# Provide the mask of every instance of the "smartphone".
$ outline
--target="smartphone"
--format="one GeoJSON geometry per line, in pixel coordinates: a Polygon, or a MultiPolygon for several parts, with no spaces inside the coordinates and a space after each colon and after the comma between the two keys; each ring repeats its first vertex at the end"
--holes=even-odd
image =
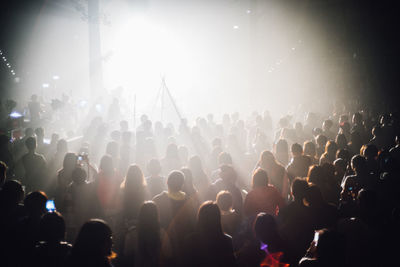
{"type": "Polygon", "coordinates": [[[314,238],[313,240],[315,244],[315,246],[317,246],[319,237],[319,232],[317,231],[315,231],[314,238]]]}
{"type": "Polygon", "coordinates": [[[83,157],[82,156],[78,156],[78,160],[79,162],[83,161],[83,157]]]}
{"type": "Polygon", "coordinates": [[[46,208],[48,212],[54,212],[56,210],[54,200],[48,200],[46,203],[46,208]]]}

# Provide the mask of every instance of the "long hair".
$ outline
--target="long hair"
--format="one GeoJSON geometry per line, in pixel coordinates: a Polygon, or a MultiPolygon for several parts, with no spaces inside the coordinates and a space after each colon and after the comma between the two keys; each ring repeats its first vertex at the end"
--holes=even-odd
{"type": "Polygon", "coordinates": [[[199,233],[206,239],[213,240],[213,238],[217,238],[223,235],[221,223],[221,216],[219,208],[214,202],[210,201],[205,201],[200,207],[198,213],[198,220],[197,225],[199,233]]]}
{"type": "Polygon", "coordinates": [[[112,243],[111,239],[112,235],[112,232],[110,228],[103,220],[97,219],[92,219],[84,224],[81,228],[78,235],[72,250],[71,256],[75,265],[84,266],[93,266],[94,263],[107,262],[113,255],[111,249],[112,243]]]}
{"type": "Polygon", "coordinates": [[[138,248],[140,260],[140,266],[158,266],[161,249],[160,226],[157,207],[154,202],[150,201],[145,201],[142,205],[139,212],[138,221],[138,248]]]}
{"type": "Polygon", "coordinates": [[[146,195],[146,182],[143,174],[139,166],[135,165],[131,165],[128,169],[125,179],[121,185],[123,192],[123,206],[125,214],[128,219],[135,219],[139,211],[140,205],[145,201],[146,195]]]}

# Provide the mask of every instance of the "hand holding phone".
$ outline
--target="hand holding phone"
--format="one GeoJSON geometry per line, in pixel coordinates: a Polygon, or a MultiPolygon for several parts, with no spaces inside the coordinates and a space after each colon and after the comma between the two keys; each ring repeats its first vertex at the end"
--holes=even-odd
{"type": "Polygon", "coordinates": [[[47,200],[46,204],[46,208],[48,212],[52,212],[56,211],[54,200],[47,200]]]}

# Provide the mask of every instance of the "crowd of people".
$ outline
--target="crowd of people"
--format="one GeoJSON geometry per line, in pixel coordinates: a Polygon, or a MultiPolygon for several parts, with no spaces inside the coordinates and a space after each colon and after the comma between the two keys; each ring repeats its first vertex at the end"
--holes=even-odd
{"type": "Polygon", "coordinates": [[[260,266],[282,267],[291,266],[392,266],[396,261],[396,242],[399,238],[400,192],[399,180],[400,122],[398,114],[373,112],[350,105],[339,105],[329,114],[309,112],[295,116],[284,116],[274,123],[268,112],[252,114],[244,120],[238,113],[226,114],[218,122],[211,113],[192,122],[182,119],[179,125],[152,122],[145,114],[140,117],[140,125],[133,127],[124,118],[117,99],[113,100],[107,112],[99,115],[95,108],[89,110],[86,117],[74,118],[73,105],[65,105],[53,120],[44,117],[42,104],[36,95],[25,106],[25,118],[17,125],[10,123],[15,105],[10,108],[1,105],[0,170],[0,266],[241,266],[245,267],[260,266]]]}

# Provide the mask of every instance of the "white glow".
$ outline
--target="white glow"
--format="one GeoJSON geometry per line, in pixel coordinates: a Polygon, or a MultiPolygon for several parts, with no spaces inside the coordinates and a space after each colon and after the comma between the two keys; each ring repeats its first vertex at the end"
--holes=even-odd
{"type": "Polygon", "coordinates": [[[49,84],[47,83],[43,83],[42,86],[44,88],[48,88],[49,86],[49,84]]]}

